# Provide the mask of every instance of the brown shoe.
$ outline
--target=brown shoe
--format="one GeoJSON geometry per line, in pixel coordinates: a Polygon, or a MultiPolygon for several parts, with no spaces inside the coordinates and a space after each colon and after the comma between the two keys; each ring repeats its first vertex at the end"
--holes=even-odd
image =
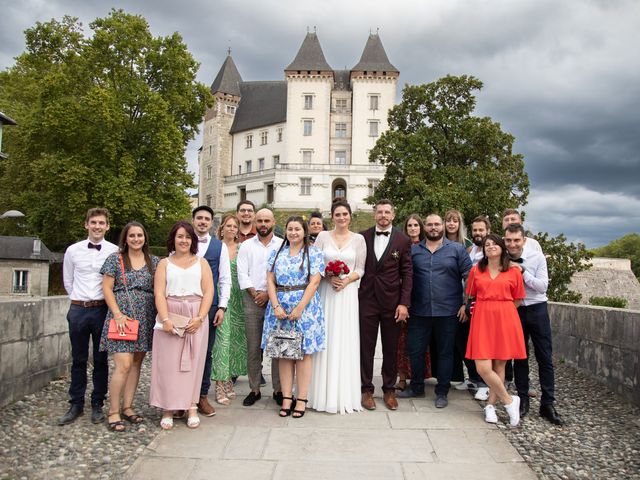
{"type": "Polygon", "coordinates": [[[366,392],[362,393],[362,398],[361,403],[364,408],[368,410],[375,410],[376,408],[376,404],[373,397],[373,393],[371,392],[366,392]]]}
{"type": "Polygon", "coordinates": [[[398,407],[398,403],[396,399],[396,395],[394,391],[387,391],[389,392],[384,393],[384,402],[386,407],[390,410],[396,410],[398,407]]]}
{"type": "Polygon", "coordinates": [[[198,402],[197,407],[198,411],[203,415],[209,417],[216,415],[215,408],[208,402],[208,396],[204,395],[201,395],[198,402]]]}

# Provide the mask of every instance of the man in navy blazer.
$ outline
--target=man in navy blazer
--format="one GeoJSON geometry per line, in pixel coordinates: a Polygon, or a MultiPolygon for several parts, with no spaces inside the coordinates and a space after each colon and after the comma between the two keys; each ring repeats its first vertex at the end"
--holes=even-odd
{"type": "Polygon", "coordinates": [[[407,321],[410,303],[413,277],[411,254],[411,241],[402,231],[392,227],[395,211],[392,202],[386,199],[378,201],[374,207],[375,226],[361,233],[365,238],[367,253],[364,275],[361,280],[359,292],[361,380],[362,402],[363,407],[369,410],[375,409],[376,405],[373,397],[374,387],[372,382],[374,357],[379,327],[381,335],[383,354],[382,374],[383,380],[384,404],[391,410],[396,410],[398,405],[395,394],[395,385],[397,377],[397,349],[400,330],[400,322],[407,321]]]}

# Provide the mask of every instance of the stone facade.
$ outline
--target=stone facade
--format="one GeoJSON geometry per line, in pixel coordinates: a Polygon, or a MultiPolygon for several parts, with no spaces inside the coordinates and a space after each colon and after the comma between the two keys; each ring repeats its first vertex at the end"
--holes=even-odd
{"type": "Polygon", "coordinates": [[[381,134],[388,128],[387,112],[396,102],[398,70],[390,64],[378,35],[370,35],[359,63],[351,70],[333,70],[327,63],[315,33],[308,33],[292,63],[285,68],[285,82],[243,82],[229,54],[211,87],[217,102],[205,118],[203,142],[199,157],[200,184],[199,201],[219,211],[233,210],[239,200],[249,199],[259,206],[265,204],[278,209],[316,209],[327,211],[334,197],[346,197],[354,209],[370,208],[365,200],[384,176],[385,167],[369,163],[369,152],[381,134]]]}
{"type": "Polygon", "coordinates": [[[0,297],[5,296],[46,296],[48,293],[49,269],[49,261],[41,261],[17,260],[12,259],[8,260],[0,259],[0,297]],[[25,290],[19,289],[16,291],[14,287],[14,278],[17,272],[27,272],[28,278],[25,290]]]}
{"type": "Polygon", "coordinates": [[[589,300],[592,296],[605,297],[624,297],[628,302],[627,308],[640,311],[640,283],[631,270],[630,260],[613,258],[596,257],[591,260],[592,266],[589,270],[575,273],[568,288],[583,295],[580,303],[589,305],[589,300]]]}

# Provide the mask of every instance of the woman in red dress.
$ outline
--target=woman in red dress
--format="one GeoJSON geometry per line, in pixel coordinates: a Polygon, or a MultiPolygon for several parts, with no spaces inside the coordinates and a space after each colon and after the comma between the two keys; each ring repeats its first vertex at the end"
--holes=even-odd
{"type": "Polygon", "coordinates": [[[491,390],[485,409],[485,420],[490,423],[498,423],[494,405],[499,398],[502,402],[509,416],[511,426],[517,426],[519,422],[519,396],[510,396],[504,385],[505,365],[509,359],[526,359],[526,352],[522,328],[517,309],[525,295],[523,279],[519,268],[511,267],[507,250],[502,238],[494,234],[489,234],[483,241],[483,259],[471,270],[467,284],[467,296],[476,298],[472,319],[466,357],[475,360],[477,371],[491,390]]]}

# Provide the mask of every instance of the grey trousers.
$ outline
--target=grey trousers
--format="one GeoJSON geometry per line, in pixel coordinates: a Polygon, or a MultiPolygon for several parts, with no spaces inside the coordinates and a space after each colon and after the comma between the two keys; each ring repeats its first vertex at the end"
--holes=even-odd
{"type": "MultiPolygon", "coordinates": [[[[260,383],[262,368],[262,355],[261,342],[262,338],[265,309],[257,306],[246,291],[243,294],[243,301],[247,347],[247,365],[249,384],[252,391],[256,392],[260,391],[260,383]]],[[[275,393],[281,391],[279,375],[279,367],[277,359],[271,359],[271,370],[273,389],[275,393]]]]}

